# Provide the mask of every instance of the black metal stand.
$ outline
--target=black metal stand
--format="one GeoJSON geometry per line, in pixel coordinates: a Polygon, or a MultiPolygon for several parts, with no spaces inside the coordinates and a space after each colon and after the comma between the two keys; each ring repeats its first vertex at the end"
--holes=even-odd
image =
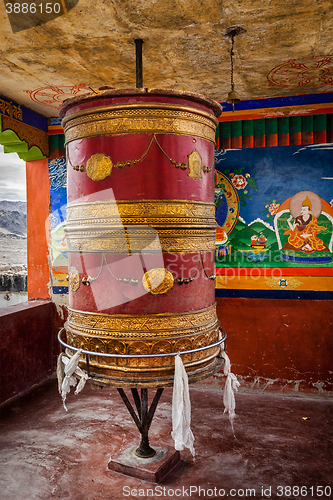
{"type": "Polygon", "coordinates": [[[148,389],[141,389],[141,400],[137,388],[132,388],[131,390],[137,413],[137,415],[125,392],[122,388],[117,388],[118,392],[120,395],[141,434],[141,441],[139,446],[134,453],[141,458],[149,458],[154,456],[156,452],[149,444],[148,432],[159,401],[164,389],[159,387],[156,392],[153,400],[148,411],[148,389]]]}

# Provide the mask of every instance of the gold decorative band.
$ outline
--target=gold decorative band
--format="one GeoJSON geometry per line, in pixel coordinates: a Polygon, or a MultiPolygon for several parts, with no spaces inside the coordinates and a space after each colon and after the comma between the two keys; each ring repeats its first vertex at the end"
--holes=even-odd
{"type": "Polygon", "coordinates": [[[115,315],[80,311],[68,308],[68,318],[65,326],[67,331],[77,335],[108,339],[132,339],[130,340],[163,338],[167,337],[176,339],[182,336],[196,335],[213,330],[217,327],[218,321],[216,313],[216,303],[211,306],[201,310],[188,312],[176,313],[163,313],[147,315],[133,315],[123,314],[115,315]]]}
{"type": "Polygon", "coordinates": [[[110,105],[86,109],[71,114],[63,119],[62,123],[65,133],[66,144],[75,140],[102,135],[113,135],[139,133],[143,134],[170,134],[200,137],[213,143],[215,142],[215,132],[218,121],[216,117],[208,112],[190,107],[169,104],[155,103],[135,103],[137,104],[110,105]]]}
{"type": "Polygon", "coordinates": [[[192,227],[194,226],[215,227],[215,207],[214,203],[190,201],[184,200],[158,200],[148,199],[146,200],[126,200],[102,202],[74,203],[67,206],[67,230],[70,231],[79,228],[84,229],[100,228],[103,226],[118,228],[128,225],[140,225],[154,227],[192,227]]]}
{"type": "MultiPolygon", "coordinates": [[[[214,328],[201,334],[185,337],[141,340],[100,338],[79,335],[67,330],[67,342],[74,347],[93,352],[100,352],[120,354],[141,355],[181,352],[182,351],[196,349],[213,344],[218,340],[219,334],[218,323],[214,328]]],[[[127,358],[108,358],[96,355],[91,357],[90,361],[92,366],[97,365],[100,367],[112,367],[124,372],[129,371],[133,374],[136,370],[139,375],[142,368],[148,367],[151,372],[158,371],[163,367],[171,366],[174,369],[174,358],[169,356],[158,357],[154,358],[139,358],[135,359],[127,358]]],[[[202,360],[218,355],[219,349],[215,347],[182,356],[185,364],[202,363],[202,360]]]]}
{"type": "Polygon", "coordinates": [[[102,229],[80,230],[73,232],[67,231],[66,239],[68,252],[97,253],[107,253],[124,254],[128,255],[132,253],[154,253],[162,251],[164,253],[197,252],[214,251],[215,247],[215,228],[189,229],[161,229],[155,230],[154,228],[139,226],[128,226],[122,230],[120,229],[102,229]]]}

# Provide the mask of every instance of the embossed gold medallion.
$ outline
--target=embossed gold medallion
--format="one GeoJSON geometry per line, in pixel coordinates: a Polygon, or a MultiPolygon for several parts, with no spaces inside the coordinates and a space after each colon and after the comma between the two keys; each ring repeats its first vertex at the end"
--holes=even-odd
{"type": "Polygon", "coordinates": [[[70,269],[69,276],[69,285],[72,291],[75,292],[79,289],[80,285],[80,275],[78,271],[75,267],[71,267],[70,269]]]}
{"type": "Polygon", "coordinates": [[[103,180],[111,174],[113,164],[111,158],[101,153],[98,153],[91,156],[87,162],[86,167],[87,176],[94,181],[99,181],[103,180]]]}
{"type": "Polygon", "coordinates": [[[170,271],[164,268],[154,268],[145,273],[142,279],[143,286],[146,291],[153,295],[161,295],[166,293],[173,288],[174,281],[173,276],[170,271]]]}
{"type": "Polygon", "coordinates": [[[202,159],[200,155],[197,150],[194,150],[188,157],[189,172],[188,175],[190,178],[197,179],[201,179],[202,177],[201,171],[202,165],[202,159]]]}

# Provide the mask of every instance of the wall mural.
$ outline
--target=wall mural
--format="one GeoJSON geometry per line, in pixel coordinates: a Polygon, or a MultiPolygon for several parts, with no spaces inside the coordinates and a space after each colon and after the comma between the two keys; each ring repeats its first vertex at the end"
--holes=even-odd
{"type": "Polygon", "coordinates": [[[50,237],[50,260],[52,283],[52,292],[55,294],[61,294],[68,293],[68,282],[67,278],[68,270],[68,263],[67,248],[65,236],[66,215],[67,191],[66,159],[53,159],[48,161],[50,189],[50,228],[51,232],[50,237]]]}
{"type": "Polygon", "coordinates": [[[220,150],[216,152],[215,196],[217,229],[216,236],[216,248],[217,288],[244,289],[290,289],[326,291],[332,289],[333,261],[333,203],[332,144],[301,146],[293,146],[231,150],[220,150]]]}
{"type": "MultiPolygon", "coordinates": [[[[216,218],[216,287],[233,290],[302,290],[325,291],[332,289],[333,264],[333,181],[332,164],[333,144],[293,146],[216,151],[215,192],[216,218]]],[[[66,159],[49,160],[50,194],[50,225],[51,229],[50,254],[53,294],[63,294],[68,292],[68,262],[65,232],[67,194],[66,179],[66,159]]]]}

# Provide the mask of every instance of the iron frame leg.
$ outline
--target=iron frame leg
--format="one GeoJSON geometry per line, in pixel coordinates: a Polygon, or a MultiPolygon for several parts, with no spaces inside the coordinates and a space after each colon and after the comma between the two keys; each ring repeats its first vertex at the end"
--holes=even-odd
{"type": "Polygon", "coordinates": [[[154,456],[156,452],[149,444],[148,432],[159,401],[164,389],[158,387],[153,400],[148,410],[148,389],[141,389],[141,399],[137,389],[135,388],[131,389],[133,399],[136,407],[137,413],[136,413],[123,388],[116,388],[134,421],[141,435],[141,441],[139,446],[134,453],[141,458],[149,458],[154,456]]]}

